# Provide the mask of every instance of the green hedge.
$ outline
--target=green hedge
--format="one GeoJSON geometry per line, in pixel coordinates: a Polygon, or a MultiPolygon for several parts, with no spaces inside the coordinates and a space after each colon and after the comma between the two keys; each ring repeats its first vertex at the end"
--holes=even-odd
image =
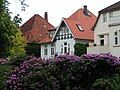
{"type": "Polygon", "coordinates": [[[87,53],[87,50],[88,44],[76,43],[74,46],[75,51],[74,52],[75,55],[80,56],[87,53]]]}

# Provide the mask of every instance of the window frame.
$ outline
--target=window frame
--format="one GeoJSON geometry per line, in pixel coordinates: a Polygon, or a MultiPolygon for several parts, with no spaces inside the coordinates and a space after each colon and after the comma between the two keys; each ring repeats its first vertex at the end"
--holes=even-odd
{"type": "Polygon", "coordinates": [[[48,55],[48,48],[47,47],[49,46],[45,45],[44,46],[44,55],[48,55]]]}
{"type": "Polygon", "coordinates": [[[81,31],[85,31],[84,30],[80,24],[76,24],[77,28],[81,31]]]}
{"type": "Polygon", "coordinates": [[[104,35],[100,35],[99,38],[100,36],[100,46],[104,46],[105,42],[104,41],[104,35]],[[103,44],[102,42],[103,40],[103,44]]]}
{"type": "Polygon", "coordinates": [[[115,33],[114,31],[114,44],[117,45],[119,44],[119,39],[118,41],[119,37],[118,36],[119,34],[117,30],[115,33]]]}
{"type": "Polygon", "coordinates": [[[113,16],[113,12],[109,12],[109,18],[112,18],[113,16]]]}
{"type": "Polygon", "coordinates": [[[107,22],[107,13],[104,13],[103,16],[103,21],[104,23],[107,22]]]}

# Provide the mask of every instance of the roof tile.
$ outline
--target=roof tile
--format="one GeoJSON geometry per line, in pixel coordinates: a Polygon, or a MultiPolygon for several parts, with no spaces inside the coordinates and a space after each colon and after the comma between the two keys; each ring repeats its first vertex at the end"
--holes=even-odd
{"type": "Polygon", "coordinates": [[[23,34],[26,38],[28,42],[36,41],[40,43],[49,42],[51,41],[51,39],[48,34],[49,31],[54,30],[55,30],[54,26],[52,25],[46,20],[39,15],[37,14],[36,14],[32,17],[25,23],[21,26],[21,30],[23,33],[23,34]]]}
{"type": "Polygon", "coordinates": [[[68,18],[66,18],[64,19],[68,26],[72,32],[74,36],[75,39],[82,39],[93,40],[93,31],[91,29],[94,25],[97,18],[96,16],[89,11],[88,12],[88,16],[84,15],[83,10],[84,9],[80,9],[78,10],[68,18]],[[80,31],[76,25],[81,25],[81,26],[83,29],[83,31],[80,31]]]}

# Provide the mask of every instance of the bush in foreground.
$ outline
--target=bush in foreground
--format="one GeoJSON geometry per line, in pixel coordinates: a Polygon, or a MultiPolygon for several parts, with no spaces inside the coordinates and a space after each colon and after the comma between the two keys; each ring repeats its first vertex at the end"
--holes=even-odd
{"type": "Polygon", "coordinates": [[[19,90],[23,89],[28,90],[30,89],[35,90],[37,89],[42,90],[84,90],[86,89],[91,90],[89,89],[97,90],[96,87],[98,88],[102,88],[102,90],[105,90],[107,86],[109,90],[115,86],[115,85],[120,86],[120,84],[115,82],[114,78],[115,78],[119,81],[116,82],[120,82],[119,76],[119,72],[120,60],[116,57],[109,54],[102,54],[98,55],[94,54],[87,54],[89,55],[84,55],[81,57],[76,56],[72,55],[61,55],[57,57],[55,61],[45,60],[44,60],[40,58],[33,57],[26,60],[17,68],[12,72],[11,73],[6,82],[8,89],[15,90],[19,90]],[[105,83],[100,83],[100,82],[104,82],[105,83]],[[115,76],[116,74],[117,76],[117,77],[115,76]],[[104,86],[107,85],[106,87],[104,86]]]}

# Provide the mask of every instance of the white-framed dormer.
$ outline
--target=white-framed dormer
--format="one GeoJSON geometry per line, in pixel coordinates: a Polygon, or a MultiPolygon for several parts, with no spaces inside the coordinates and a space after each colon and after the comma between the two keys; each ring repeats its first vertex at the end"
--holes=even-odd
{"type": "Polygon", "coordinates": [[[74,38],[74,36],[71,31],[71,30],[65,21],[63,17],[58,27],[57,28],[55,33],[52,39],[53,42],[55,39],[59,39],[57,40],[64,38],[68,39],[67,38],[67,37],[74,38]],[[63,22],[66,26],[65,27],[61,27],[61,26],[63,22]],[[58,31],[60,36],[58,37],[56,37],[58,33],[58,31]],[[68,36],[63,36],[66,34],[68,36]],[[64,31],[65,29],[65,33],[64,31]],[[61,32],[61,30],[62,30],[62,31],[61,32]],[[60,31],[60,32],[59,33],[59,31],[60,31]],[[61,37],[62,36],[64,37],[61,37]]]}

